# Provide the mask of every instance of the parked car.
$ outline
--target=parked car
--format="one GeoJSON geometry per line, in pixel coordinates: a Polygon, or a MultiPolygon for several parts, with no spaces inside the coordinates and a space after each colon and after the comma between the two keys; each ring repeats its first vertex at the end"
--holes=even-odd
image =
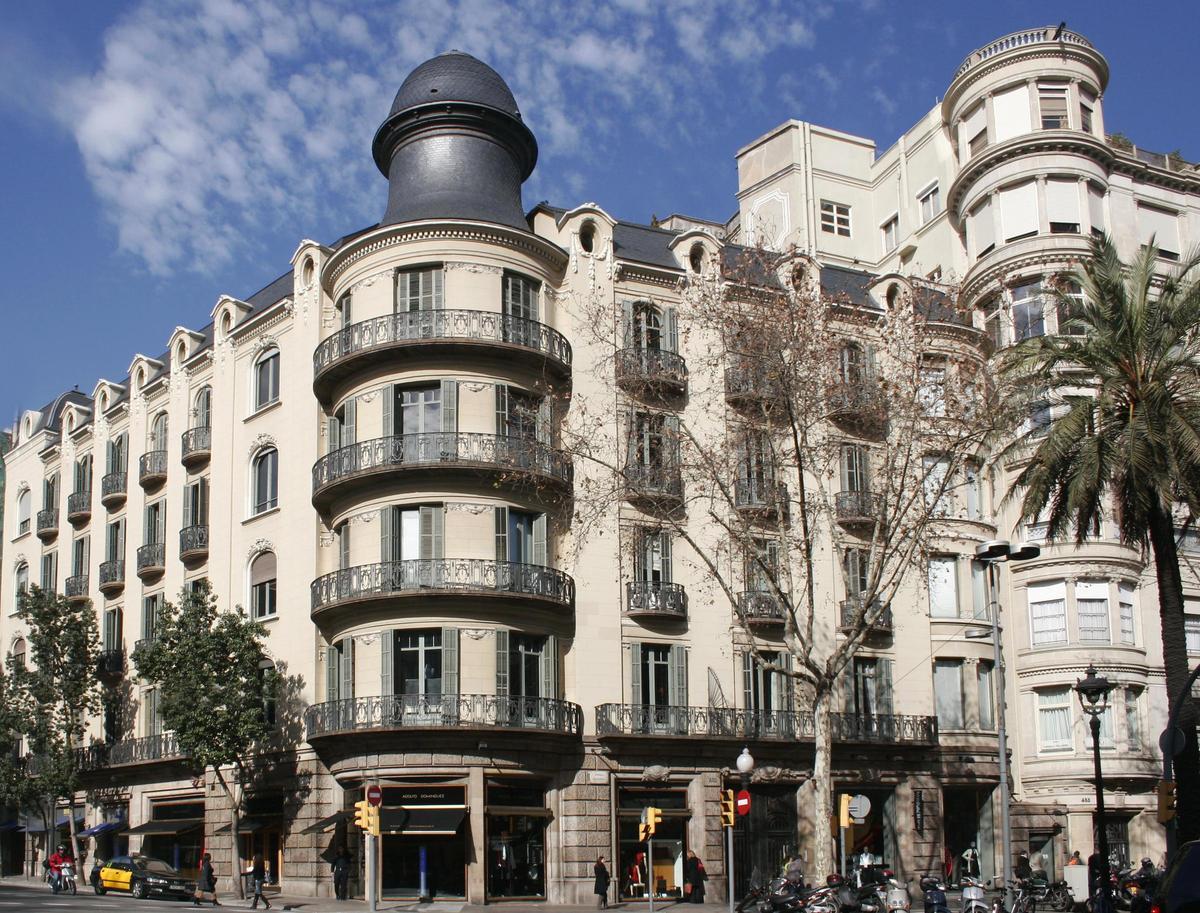
{"type": "Polygon", "coordinates": [[[1200,913],[1200,840],[1186,843],[1178,851],[1168,867],[1160,883],[1155,901],[1152,907],[1153,913],[1200,913]]]}
{"type": "Polygon", "coordinates": [[[139,899],[153,896],[192,899],[196,889],[195,881],[185,878],[173,867],[161,859],[136,854],[129,856],[117,856],[108,861],[100,870],[98,882],[95,886],[96,893],[103,894],[110,890],[128,892],[131,896],[139,899]]]}

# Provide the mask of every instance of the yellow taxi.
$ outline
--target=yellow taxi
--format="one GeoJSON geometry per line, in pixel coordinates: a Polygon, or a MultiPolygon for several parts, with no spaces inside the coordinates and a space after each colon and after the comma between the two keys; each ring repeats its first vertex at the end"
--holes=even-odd
{"type": "Polygon", "coordinates": [[[175,897],[190,899],[195,895],[196,882],[185,877],[162,859],[136,854],[135,855],[114,857],[101,867],[95,887],[96,893],[102,895],[110,890],[127,892],[135,898],[160,897],[175,897]]]}

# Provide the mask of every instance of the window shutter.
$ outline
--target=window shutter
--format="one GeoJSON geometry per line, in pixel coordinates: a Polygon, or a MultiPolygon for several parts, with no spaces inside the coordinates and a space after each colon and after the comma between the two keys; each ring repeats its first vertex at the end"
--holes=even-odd
{"type": "Polygon", "coordinates": [[[395,631],[388,629],[380,633],[381,651],[380,655],[381,671],[381,695],[388,697],[395,693],[394,684],[393,646],[395,638],[395,631]]]}
{"type": "Polygon", "coordinates": [[[1102,189],[1093,184],[1089,183],[1087,187],[1089,217],[1092,231],[1103,231],[1105,227],[1104,210],[1104,193],[1102,189]]]}
{"type": "Polygon", "coordinates": [[[622,342],[621,347],[625,349],[631,348],[635,345],[633,337],[633,305],[632,301],[627,300],[622,302],[622,324],[621,328],[622,338],[622,342]]]}
{"type": "Polygon", "coordinates": [[[671,583],[673,579],[672,570],[673,566],[672,555],[672,538],[669,530],[661,530],[657,533],[660,543],[661,569],[661,578],[663,583],[667,584],[671,583]]]}
{"type": "Polygon", "coordinates": [[[878,706],[880,714],[889,715],[893,713],[892,660],[880,658],[876,660],[876,689],[878,706]]]}
{"type": "Polygon", "coordinates": [[[440,559],[444,557],[444,509],[442,505],[420,507],[420,558],[425,559],[440,559]]]}
{"type": "Polygon", "coordinates": [[[663,462],[664,468],[673,470],[679,468],[680,462],[680,441],[681,437],[679,416],[674,415],[668,415],[664,417],[663,426],[664,431],[663,462]]]}
{"type": "Polygon", "coordinates": [[[856,661],[851,660],[843,670],[841,677],[843,696],[843,711],[848,714],[854,714],[857,709],[855,694],[855,673],[856,661]]]}
{"type": "Polygon", "coordinates": [[[344,403],[343,412],[343,419],[340,431],[340,442],[341,446],[347,446],[356,442],[356,427],[357,405],[356,399],[351,398],[344,403]]]}
{"type": "Polygon", "coordinates": [[[508,562],[508,555],[507,531],[508,525],[508,507],[494,507],[495,555],[497,562],[508,562]]]}
{"type": "Polygon", "coordinates": [[[558,648],[556,635],[548,635],[543,646],[542,659],[543,682],[542,687],[542,698],[557,699],[559,694],[558,687],[558,648]]]}
{"type": "Polygon", "coordinates": [[[669,665],[670,689],[672,704],[677,707],[688,707],[687,654],[686,648],[682,644],[671,645],[669,665]]]}
{"type": "Polygon", "coordinates": [[[327,453],[332,453],[341,447],[340,428],[340,422],[336,415],[329,418],[327,428],[327,453]]]}
{"type": "Polygon", "coordinates": [[[394,415],[394,408],[396,393],[396,389],[394,383],[384,386],[383,393],[383,437],[390,437],[395,434],[394,415]]]}
{"type": "Polygon", "coordinates": [[[754,709],[753,690],[754,662],[753,652],[747,651],[741,654],[742,677],[743,691],[743,707],[748,710],[754,709]]]}
{"type": "Polygon", "coordinates": [[[508,697],[509,692],[509,645],[510,631],[498,628],[495,632],[496,644],[496,696],[500,698],[508,697]]]}
{"type": "Polygon", "coordinates": [[[502,436],[508,435],[509,419],[509,405],[508,386],[504,384],[495,384],[495,434],[502,436]]]}
{"type": "Polygon", "coordinates": [[[198,482],[198,493],[199,501],[196,513],[197,517],[195,518],[199,525],[207,525],[209,512],[208,509],[209,485],[207,477],[203,477],[198,482]]]}
{"type": "Polygon", "coordinates": [[[996,133],[996,142],[1001,142],[1012,137],[1029,133],[1032,129],[1028,87],[1024,83],[1014,88],[995,93],[993,97],[993,105],[996,133]]]}
{"type": "Polygon", "coordinates": [[[990,196],[981,204],[970,214],[969,229],[974,235],[974,254],[976,258],[995,245],[995,228],[990,196]]]}
{"type": "Polygon", "coordinates": [[[352,637],[344,637],[341,642],[339,669],[340,673],[340,699],[349,700],[354,697],[354,644],[352,637]]]}
{"type": "Polygon", "coordinates": [[[196,495],[196,485],[191,485],[185,490],[183,520],[183,527],[188,528],[195,524],[194,518],[196,495]]]}
{"type": "Polygon", "coordinates": [[[443,695],[456,696],[459,691],[459,629],[454,627],[443,627],[442,632],[443,672],[443,695]]]}
{"type": "MultiPolygon", "coordinates": [[[[337,530],[339,550],[339,569],[345,569],[350,567],[351,553],[351,530],[349,520],[346,520],[337,530]]],[[[381,523],[390,524],[392,508],[384,508],[382,512],[381,523]]],[[[385,561],[389,559],[381,556],[381,560],[385,561]]]]}
{"type": "Polygon", "coordinates": [[[1048,218],[1047,222],[1080,225],[1080,203],[1078,182],[1074,180],[1050,179],[1046,183],[1046,198],[1048,218]]]}
{"type": "MultiPolygon", "coordinates": [[[[381,509],[380,524],[380,562],[388,562],[395,560],[396,555],[395,514],[395,508],[388,506],[381,509]]],[[[347,526],[343,524],[343,537],[347,526]]]]}
{"type": "Polygon", "coordinates": [[[630,671],[631,693],[631,703],[637,705],[643,703],[642,688],[642,645],[638,643],[630,643],[630,671]]]}
{"type": "Polygon", "coordinates": [[[552,423],[551,400],[549,396],[543,396],[538,403],[536,421],[536,437],[539,443],[548,446],[552,445],[552,423]]]}
{"type": "Polygon", "coordinates": [[[792,675],[794,668],[794,656],[789,652],[783,652],[782,657],[782,663],[785,674],[783,681],[783,692],[784,700],[781,707],[787,712],[793,712],[795,708],[795,679],[792,675]]]}
{"type": "Polygon", "coordinates": [[[678,352],[677,314],[675,308],[669,307],[664,309],[663,315],[664,329],[662,336],[663,341],[662,348],[667,351],[672,352],[678,352]]]}
{"type": "Polygon", "coordinates": [[[1023,236],[1037,233],[1039,228],[1036,181],[1028,182],[1000,190],[999,195],[1001,211],[1002,236],[1006,242],[1023,236]]]}
{"type": "Polygon", "coordinates": [[[631,410],[625,410],[623,418],[626,443],[626,469],[638,466],[638,454],[637,425],[635,413],[631,410]]]}
{"type": "Polygon", "coordinates": [[[326,667],[326,702],[332,702],[338,700],[338,693],[340,678],[339,659],[340,655],[336,647],[328,646],[325,651],[326,667]]]}
{"type": "Polygon", "coordinates": [[[457,381],[442,379],[441,384],[441,407],[442,431],[453,433],[457,431],[457,381]]]}
{"type": "Polygon", "coordinates": [[[533,524],[533,564],[544,567],[548,566],[546,533],[547,529],[546,522],[546,516],[543,512],[536,517],[533,524]]]}
{"type": "Polygon", "coordinates": [[[1178,232],[1179,217],[1177,213],[1138,203],[1137,208],[1137,217],[1139,240],[1141,244],[1148,245],[1152,238],[1160,250],[1177,253],[1179,251],[1178,232]]]}

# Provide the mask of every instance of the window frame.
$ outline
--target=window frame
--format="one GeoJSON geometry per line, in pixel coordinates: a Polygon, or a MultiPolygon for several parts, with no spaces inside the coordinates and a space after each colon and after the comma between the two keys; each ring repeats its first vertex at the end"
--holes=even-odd
{"type": "Polygon", "coordinates": [[[825,199],[819,199],[819,224],[822,232],[848,238],[852,237],[851,205],[825,199]]]}
{"type": "Polygon", "coordinates": [[[1062,753],[1075,751],[1074,730],[1074,705],[1071,688],[1065,685],[1034,690],[1035,723],[1037,743],[1039,753],[1062,753]],[[1067,720],[1066,737],[1058,740],[1046,740],[1043,725],[1044,715],[1049,711],[1061,712],[1065,711],[1067,720]],[[1058,698],[1057,702],[1051,705],[1043,703],[1043,697],[1051,694],[1058,698]]]}
{"type": "Polygon", "coordinates": [[[257,450],[251,459],[250,468],[250,517],[257,517],[277,508],[279,503],[279,452],[276,446],[267,446],[257,450]],[[259,465],[264,461],[273,457],[273,468],[267,481],[272,489],[270,497],[265,499],[261,497],[260,490],[259,465]]]}
{"type": "Polygon", "coordinates": [[[899,214],[893,214],[880,225],[881,239],[883,250],[885,256],[890,254],[897,250],[899,245],[899,214]]]}
{"type": "Polygon", "coordinates": [[[921,226],[929,224],[943,211],[940,198],[940,183],[935,181],[917,194],[917,199],[921,226]]]}
{"type": "Polygon", "coordinates": [[[281,395],[281,351],[278,346],[268,346],[254,359],[251,377],[252,413],[257,413],[279,402],[281,395]],[[267,371],[267,399],[262,399],[263,371],[267,371]]]}

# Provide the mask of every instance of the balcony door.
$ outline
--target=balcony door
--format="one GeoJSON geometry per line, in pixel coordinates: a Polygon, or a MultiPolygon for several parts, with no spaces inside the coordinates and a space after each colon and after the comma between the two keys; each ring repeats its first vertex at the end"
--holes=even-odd
{"type": "MultiPolygon", "coordinates": [[[[395,309],[396,313],[413,313],[433,311],[442,309],[444,305],[444,294],[443,269],[439,266],[420,269],[401,271],[396,274],[395,309]]],[[[346,307],[343,311],[344,322],[349,320],[350,307],[346,307]]]]}
{"type": "Polygon", "coordinates": [[[631,645],[631,679],[632,693],[636,703],[633,723],[635,731],[670,732],[686,733],[688,729],[687,690],[687,653],[682,645],[640,643],[631,645]]]}
{"type": "Polygon", "coordinates": [[[496,679],[497,719],[512,725],[523,725],[547,728],[551,722],[546,718],[547,708],[542,698],[556,699],[558,688],[556,639],[552,636],[529,635],[503,630],[496,630],[496,679]]]}
{"type": "Polygon", "coordinates": [[[748,651],[742,654],[743,703],[745,708],[750,711],[747,728],[751,733],[777,733],[785,730],[791,718],[786,715],[792,710],[794,686],[793,680],[783,671],[774,670],[768,667],[777,664],[787,671],[792,668],[792,657],[790,653],[776,652],[765,652],[759,657],[748,651]]]}
{"type": "Polygon", "coordinates": [[[862,492],[868,490],[868,465],[866,450],[858,445],[842,445],[840,452],[841,490],[845,492],[862,492]]]}
{"type": "Polygon", "coordinates": [[[444,506],[439,505],[385,507],[381,515],[381,560],[385,565],[382,584],[394,590],[412,589],[421,586],[431,586],[442,580],[441,560],[444,556],[444,506]]]}
{"type": "Polygon", "coordinates": [[[846,714],[854,716],[856,720],[848,721],[848,725],[872,727],[871,720],[880,716],[886,716],[893,713],[891,660],[878,657],[858,657],[847,670],[844,682],[844,708],[846,714]]]}

